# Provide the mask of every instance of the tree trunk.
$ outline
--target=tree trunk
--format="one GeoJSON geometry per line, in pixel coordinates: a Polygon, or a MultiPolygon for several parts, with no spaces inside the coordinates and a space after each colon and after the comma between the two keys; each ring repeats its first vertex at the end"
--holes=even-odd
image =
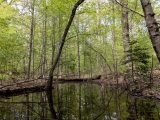
{"type": "Polygon", "coordinates": [[[31,4],[31,22],[30,33],[30,37],[29,50],[29,56],[28,61],[29,59],[28,64],[28,68],[27,75],[27,79],[30,79],[31,63],[32,59],[33,47],[34,31],[34,8],[35,0],[33,0],[33,2],[31,4]]]}
{"type": "Polygon", "coordinates": [[[76,13],[76,11],[80,4],[84,2],[86,0],[79,0],[74,6],[72,10],[72,13],[71,14],[67,25],[62,36],[59,50],[55,60],[50,70],[49,76],[50,80],[49,78],[47,85],[47,88],[52,88],[53,77],[53,73],[56,67],[62,52],[63,47],[67,36],[68,32],[73,21],[74,17],[76,13]]]}
{"type": "Polygon", "coordinates": [[[44,1],[44,14],[43,27],[43,37],[42,50],[42,64],[41,71],[41,75],[44,79],[45,76],[46,64],[46,51],[47,37],[47,15],[46,11],[47,13],[46,1],[44,1]]]}
{"type": "Polygon", "coordinates": [[[77,54],[78,66],[77,64],[78,70],[78,77],[80,78],[81,77],[81,73],[79,72],[81,72],[81,68],[79,67],[81,67],[80,62],[80,57],[81,59],[80,54],[80,46],[79,33],[79,15],[77,19],[77,25],[78,23],[76,32],[77,40],[77,54]]]}
{"type": "Polygon", "coordinates": [[[112,45],[112,51],[113,65],[113,71],[114,69],[113,74],[113,79],[114,81],[116,78],[117,83],[117,88],[118,86],[117,70],[117,64],[116,66],[117,60],[117,52],[116,48],[117,50],[116,46],[117,48],[116,43],[117,42],[116,39],[117,39],[116,36],[116,28],[115,30],[116,26],[116,22],[115,19],[116,21],[115,16],[115,4],[114,6],[115,2],[116,1],[112,1],[111,3],[112,9],[112,20],[113,24],[112,31],[112,42],[113,40],[112,45]]]}
{"type": "MultiPolygon", "coordinates": [[[[129,29],[128,14],[128,9],[127,9],[123,7],[122,10],[122,27],[123,41],[124,49],[125,57],[125,61],[128,61],[129,59],[128,53],[129,49],[129,40],[130,42],[129,35],[129,29]]],[[[121,0],[122,4],[126,7],[128,7],[128,0],[121,0]]],[[[127,65],[126,65],[128,69],[129,67],[128,63],[127,65]]]]}
{"type": "Polygon", "coordinates": [[[153,47],[159,61],[160,63],[160,33],[158,24],[154,16],[155,16],[154,11],[153,13],[153,8],[152,8],[150,0],[140,0],[141,2],[141,3],[145,17],[146,25],[148,29],[149,34],[153,47]]]}
{"type": "Polygon", "coordinates": [[[55,35],[56,23],[55,22],[56,20],[54,16],[52,19],[52,28],[53,26],[52,31],[51,39],[52,47],[52,52],[51,65],[52,65],[54,61],[55,49],[55,43],[56,45],[55,41],[56,37],[55,35]]]}
{"type": "Polygon", "coordinates": [[[78,1],[74,6],[72,10],[72,12],[69,19],[68,23],[65,29],[61,39],[60,45],[57,56],[56,57],[54,63],[53,63],[49,73],[49,79],[47,83],[47,96],[50,110],[52,114],[52,118],[54,119],[58,119],[58,117],[54,109],[53,104],[52,88],[53,78],[53,74],[55,70],[61,55],[63,47],[64,47],[64,45],[67,35],[72,23],[76,13],[76,11],[79,6],[80,5],[86,0],[78,0],[78,1]]]}

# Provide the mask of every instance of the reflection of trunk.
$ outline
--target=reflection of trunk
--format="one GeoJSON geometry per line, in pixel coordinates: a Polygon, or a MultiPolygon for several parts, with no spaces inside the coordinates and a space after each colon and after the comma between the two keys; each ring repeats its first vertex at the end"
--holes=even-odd
{"type": "MultiPolygon", "coordinates": [[[[129,29],[128,14],[128,9],[124,8],[122,8],[122,27],[123,41],[124,49],[125,57],[125,61],[128,61],[129,59],[128,53],[129,49],[129,40],[130,42],[129,37],[129,29]]],[[[122,4],[126,7],[128,7],[128,0],[121,0],[122,4]]],[[[128,67],[129,67],[128,63],[127,66],[128,67]]]]}
{"type": "MultiPolygon", "coordinates": [[[[58,105],[57,106],[58,118],[61,119],[61,110],[59,109],[61,109],[60,96],[60,89],[58,83],[58,82],[57,80],[56,88],[55,88],[57,92],[56,97],[57,95],[57,101],[58,105]]],[[[58,75],[60,74],[60,65],[58,65],[57,74],[58,75]]],[[[58,76],[57,75],[57,77],[58,80],[58,76]]]]}
{"type": "Polygon", "coordinates": [[[121,116],[120,102],[119,97],[119,91],[120,90],[116,89],[115,97],[116,111],[117,114],[116,115],[118,119],[119,120],[121,116]]]}
{"type": "Polygon", "coordinates": [[[128,120],[137,120],[138,119],[137,114],[137,99],[131,98],[129,102],[129,100],[127,101],[128,103],[128,111],[129,115],[127,119],[128,120]]]}
{"type": "Polygon", "coordinates": [[[82,104],[81,99],[81,95],[82,97],[81,92],[81,82],[79,85],[79,120],[81,120],[81,115],[82,117],[81,112],[82,111],[81,108],[82,105],[81,102],[82,104]]]}
{"type": "Polygon", "coordinates": [[[53,101],[53,99],[52,90],[47,90],[46,95],[47,93],[48,102],[50,110],[53,120],[56,119],[58,119],[58,117],[55,110],[53,106],[54,106],[53,101]]]}
{"type": "MultiPolygon", "coordinates": [[[[69,109],[70,111],[69,107],[70,103],[69,105],[70,102],[69,99],[70,101],[69,96],[70,95],[66,95],[67,97],[66,96],[67,108],[67,120],[69,120],[70,116],[70,112],[69,109]]],[[[69,92],[69,86],[67,84],[67,89],[66,90],[68,94],[69,92]]]]}
{"type": "Polygon", "coordinates": [[[44,120],[45,118],[44,112],[45,110],[44,102],[45,102],[44,98],[43,93],[40,93],[40,107],[41,105],[40,109],[41,107],[40,116],[41,120],[44,120]]]}
{"type": "Polygon", "coordinates": [[[30,120],[30,113],[29,108],[30,110],[29,105],[29,95],[27,93],[26,98],[26,120],[30,120]]]}
{"type": "Polygon", "coordinates": [[[150,0],[141,0],[141,4],[145,15],[145,19],[146,23],[149,33],[152,44],[155,51],[158,59],[160,63],[160,33],[158,24],[154,16],[155,15],[152,8],[150,0]]]}

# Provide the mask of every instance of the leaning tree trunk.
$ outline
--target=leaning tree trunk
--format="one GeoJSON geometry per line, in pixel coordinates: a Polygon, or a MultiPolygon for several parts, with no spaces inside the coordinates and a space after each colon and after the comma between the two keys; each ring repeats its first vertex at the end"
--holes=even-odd
{"type": "Polygon", "coordinates": [[[60,46],[59,50],[54,62],[53,63],[49,73],[49,79],[47,83],[47,90],[48,88],[47,92],[47,96],[50,110],[52,114],[51,114],[53,119],[58,119],[59,117],[57,115],[55,109],[54,111],[53,103],[52,90],[53,76],[53,72],[54,72],[60,58],[62,51],[67,35],[72,23],[76,13],[76,11],[79,6],[80,5],[86,0],[78,0],[78,1],[74,6],[72,10],[72,12],[69,19],[68,23],[65,29],[61,39],[60,46]]]}
{"type": "Polygon", "coordinates": [[[153,47],[159,61],[160,63],[160,33],[158,24],[154,16],[155,16],[154,11],[153,13],[153,8],[152,8],[150,0],[140,0],[141,2],[141,3],[145,17],[146,25],[148,29],[149,34],[153,47]]]}
{"type": "Polygon", "coordinates": [[[73,21],[74,17],[76,13],[76,11],[80,4],[81,4],[86,0],[79,0],[74,6],[72,10],[72,13],[71,14],[67,25],[62,36],[59,50],[54,62],[50,70],[48,83],[47,84],[47,88],[52,88],[53,77],[53,73],[56,67],[62,52],[62,51],[65,41],[66,38],[69,30],[73,21]]]}

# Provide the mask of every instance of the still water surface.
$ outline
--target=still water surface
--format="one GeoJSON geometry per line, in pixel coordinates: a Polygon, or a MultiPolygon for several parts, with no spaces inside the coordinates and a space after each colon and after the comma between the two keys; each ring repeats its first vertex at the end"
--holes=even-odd
{"type": "MultiPolygon", "coordinates": [[[[128,95],[124,92],[120,90],[118,92],[117,90],[100,85],[83,83],[84,84],[76,83],[73,84],[69,83],[64,84],[60,84],[56,85],[53,91],[54,107],[58,115],[60,120],[160,120],[160,101],[140,98],[136,98],[128,95]]],[[[50,112],[48,106],[48,104],[45,91],[40,93],[32,93],[27,95],[23,95],[9,98],[10,99],[0,99],[0,120],[52,120],[50,112]]]]}

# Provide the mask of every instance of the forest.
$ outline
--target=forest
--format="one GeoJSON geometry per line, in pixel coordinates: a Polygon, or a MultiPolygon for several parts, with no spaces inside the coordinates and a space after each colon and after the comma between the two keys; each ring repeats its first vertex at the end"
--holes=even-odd
{"type": "Polygon", "coordinates": [[[160,43],[160,0],[0,0],[0,120],[160,120],[160,43]]]}

